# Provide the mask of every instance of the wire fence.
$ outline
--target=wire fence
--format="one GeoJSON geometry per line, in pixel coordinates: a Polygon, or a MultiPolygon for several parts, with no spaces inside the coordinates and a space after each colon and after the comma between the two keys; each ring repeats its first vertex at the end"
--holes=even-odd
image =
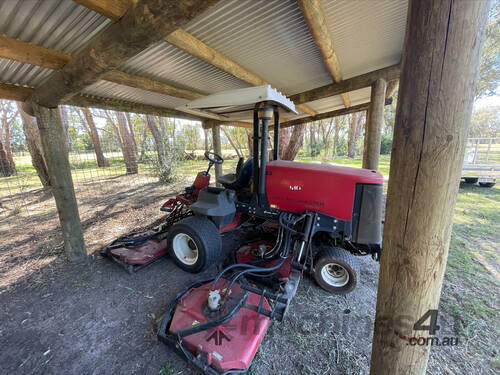
{"type": "MultiPolygon", "coordinates": [[[[137,173],[127,175],[126,164],[119,143],[113,139],[105,141],[101,140],[101,146],[104,157],[107,161],[107,165],[99,168],[95,151],[86,147],[70,146],[68,155],[80,216],[83,221],[106,213],[110,206],[124,205],[139,200],[145,195],[154,193],[160,195],[169,187],[179,191],[186,185],[191,184],[197,173],[207,168],[208,162],[203,159],[203,150],[188,153],[180,152],[178,158],[172,164],[173,169],[170,181],[166,183],[159,182],[158,173],[158,158],[153,139],[149,139],[136,149],[137,173]],[[187,160],[195,156],[195,160],[187,160]]],[[[57,212],[54,200],[49,189],[44,189],[33,163],[29,152],[23,151],[13,153],[16,173],[7,177],[0,177],[0,235],[8,234],[13,227],[23,227],[27,225],[36,225],[47,220],[57,219],[57,212]]],[[[233,153],[225,153],[226,160],[223,166],[224,173],[234,172],[236,164],[233,153]]]]}

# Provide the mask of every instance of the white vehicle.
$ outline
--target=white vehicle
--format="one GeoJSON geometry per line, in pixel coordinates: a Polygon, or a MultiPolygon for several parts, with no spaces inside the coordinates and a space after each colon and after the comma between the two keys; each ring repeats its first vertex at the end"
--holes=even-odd
{"type": "Polygon", "coordinates": [[[479,183],[479,186],[484,187],[492,187],[496,184],[496,179],[500,174],[500,138],[468,138],[463,164],[461,178],[465,180],[466,183],[479,183]]]}

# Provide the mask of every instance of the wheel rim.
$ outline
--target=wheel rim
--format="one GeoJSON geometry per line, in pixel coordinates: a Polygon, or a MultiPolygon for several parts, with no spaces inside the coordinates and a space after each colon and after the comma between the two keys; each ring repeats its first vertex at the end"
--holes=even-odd
{"type": "Polygon", "coordinates": [[[199,255],[197,246],[194,240],[188,235],[184,233],[180,233],[174,236],[173,243],[172,242],[174,252],[178,260],[187,265],[192,265],[196,263],[199,255]]]}
{"type": "Polygon", "coordinates": [[[346,269],[342,266],[336,263],[330,263],[323,266],[321,271],[321,275],[324,281],[331,286],[338,287],[343,287],[348,283],[349,279],[349,274],[346,269]]]}

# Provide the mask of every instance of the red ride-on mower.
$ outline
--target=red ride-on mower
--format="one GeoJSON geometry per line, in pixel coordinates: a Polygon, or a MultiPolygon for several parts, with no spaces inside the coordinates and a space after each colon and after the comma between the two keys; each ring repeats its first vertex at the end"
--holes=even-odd
{"type": "Polygon", "coordinates": [[[158,338],[206,374],[246,373],[271,320],[282,320],[285,316],[303,273],[311,274],[321,287],[332,293],[347,294],[355,288],[359,278],[359,270],[355,255],[371,255],[378,260],[381,252],[382,188],[383,177],[375,171],[321,164],[278,161],[280,114],[296,113],[294,104],[285,97],[268,86],[261,86],[214,94],[188,103],[184,110],[208,112],[225,120],[244,120],[247,114],[253,115],[253,157],[251,181],[241,185],[237,175],[226,175],[217,179],[225,188],[206,187],[200,190],[197,201],[189,206],[194,216],[186,218],[173,225],[167,236],[167,242],[170,255],[181,268],[190,272],[199,272],[220,259],[221,245],[220,231],[239,215],[268,228],[275,228],[272,241],[262,238],[240,247],[233,255],[235,262],[224,269],[215,278],[190,285],[171,301],[158,332],[158,338]],[[269,124],[272,119],[274,129],[273,160],[268,162],[268,136],[269,124]]]}
{"type": "MultiPolygon", "coordinates": [[[[115,240],[100,251],[101,255],[110,258],[132,274],[168,254],[167,241],[167,234],[173,224],[194,214],[189,208],[196,201],[201,190],[207,188],[210,183],[210,169],[215,164],[220,164],[224,161],[220,156],[212,152],[205,152],[205,157],[209,162],[208,170],[198,173],[192,186],[186,187],[184,193],[180,194],[164,203],[160,209],[169,215],[159,220],[160,224],[152,227],[151,229],[141,230],[126,234],[115,240]]],[[[245,163],[240,159],[234,179],[242,186],[249,183],[252,167],[252,157],[245,163]]],[[[219,229],[220,233],[233,229],[240,224],[241,215],[234,215],[233,221],[225,226],[219,229]]],[[[178,237],[175,248],[177,252],[174,259],[182,258],[181,248],[182,238],[178,237]]],[[[186,266],[185,270],[196,271],[192,266],[186,266]]],[[[189,246],[188,237],[183,237],[185,243],[189,246]]],[[[195,223],[198,218],[191,218],[191,223],[195,223]]],[[[186,262],[190,261],[185,257],[186,262]]]]}

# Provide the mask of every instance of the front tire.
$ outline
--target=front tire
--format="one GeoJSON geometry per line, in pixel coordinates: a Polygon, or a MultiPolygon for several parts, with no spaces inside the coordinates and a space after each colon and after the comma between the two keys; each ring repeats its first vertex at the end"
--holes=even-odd
{"type": "Polygon", "coordinates": [[[221,237],[214,223],[206,217],[200,216],[192,216],[182,220],[174,225],[167,235],[167,246],[170,256],[179,268],[190,273],[198,273],[206,269],[218,260],[221,252],[221,237]]]}
{"type": "Polygon", "coordinates": [[[320,287],[333,294],[347,294],[351,292],[356,288],[359,278],[359,266],[354,256],[343,248],[324,246],[317,254],[314,261],[314,278],[320,287]]]}

